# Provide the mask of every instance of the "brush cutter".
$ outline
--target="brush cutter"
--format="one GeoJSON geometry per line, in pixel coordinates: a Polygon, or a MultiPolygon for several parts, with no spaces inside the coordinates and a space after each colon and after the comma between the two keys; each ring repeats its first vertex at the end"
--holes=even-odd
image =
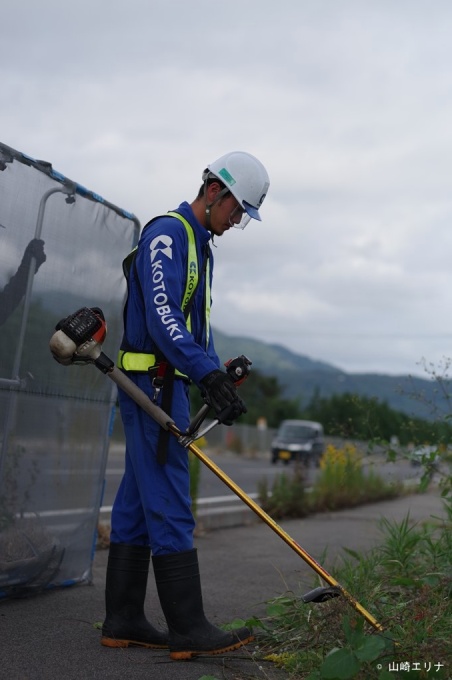
{"type": "MultiPolygon", "coordinates": [[[[378,632],[383,632],[383,626],[312,557],[292,538],[254,501],[205,454],[193,443],[221,422],[218,418],[200,430],[200,428],[210,408],[206,403],[191,422],[187,432],[180,431],[171,417],[158,406],[120,370],[115,365],[102,351],[102,344],[106,336],[106,324],[102,311],[98,308],[82,308],[58,323],[56,330],[50,341],[50,349],[54,358],[63,365],[80,364],[92,364],[111,379],[165,430],[175,436],[180,444],[192,452],[216,475],[329,585],[317,588],[304,595],[302,599],[305,603],[320,602],[342,595],[357,612],[378,632]]],[[[250,361],[244,355],[226,363],[226,369],[236,384],[243,381],[249,372],[250,361]]]]}

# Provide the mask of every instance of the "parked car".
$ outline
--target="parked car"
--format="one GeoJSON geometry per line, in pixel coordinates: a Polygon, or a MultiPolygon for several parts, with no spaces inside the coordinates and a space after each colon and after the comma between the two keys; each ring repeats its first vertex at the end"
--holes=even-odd
{"type": "Polygon", "coordinates": [[[280,460],[286,465],[291,461],[299,461],[307,465],[312,464],[319,466],[321,457],[324,451],[324,433],[322,425],[318,422],[301,420],[284,420],[280,425],[271,446],[271,460],[274,465],[280,460]]]}

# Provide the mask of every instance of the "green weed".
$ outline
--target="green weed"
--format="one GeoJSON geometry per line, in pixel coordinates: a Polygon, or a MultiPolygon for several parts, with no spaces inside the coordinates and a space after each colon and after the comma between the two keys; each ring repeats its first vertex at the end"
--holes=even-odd
{"type": "Polygon", "coordinates": [[[313,513],[340,509],[394,497],[402,494],[402,485],[398,483],[389,484],[371,469],[364,473],[361,462],[361,457],[354,446],[346,445],[341,448],[328,446],[320,462],[320,470],[312,490],[307,494],[305,486],[305,473],[301,465],[296,464],[292,473],[282,473],[274,478],[271,493],[266,478],[258,482],[258,496],[261,507],[275,519],[303,517],[313,513]]]}
{"type": "Polygon", "coordinates": [[[371,468],[366,474],[363,469],[360,455],[354,446],[346,444],[341,448],[329,445],[320,462],[320,472],[313,486],[311,497],[311,507],[315,512],[335,510],[393,497],[401,494],[401,486],[387,483],[371,468]]]}
{"type": "Polygon", "coordinates": [[[383,626],[385,633],[379,633],[369,626],[344,598],[337,598],[318,605],[306,605],[295,593],[287,593],[268,603],[266,616],[261,622],[258,639],[263,656],[285,669],[292,680],[387,680],[394,677],[450,679],[450,641],[452,637],[452,561],[451,518],[448,513],[446,521],[435,521],[425,526],[413,525],[407,516],[401,524],[384,520],[379,524],[383,539],[378,547],[364,555],[347,549],[341,564],[336,570],[336,578],[383,626]]]}
{"type": "Polygon", "coordinates": [[[287,474],[283,473],[275,478],[270,495],[266,478],[258,482],[258,496],[262,509],[276,519],[293,517],[293,518],[306,516],[310,511],[309,503],[305,489],[305,480],[304,473],[300,465],[296,465],[292,474],[287,474]]]}

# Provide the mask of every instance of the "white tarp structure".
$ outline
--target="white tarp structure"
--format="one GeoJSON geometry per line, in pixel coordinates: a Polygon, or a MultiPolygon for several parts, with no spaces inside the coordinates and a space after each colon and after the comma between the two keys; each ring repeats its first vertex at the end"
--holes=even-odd
{"type": "Polygon", "coordinates": [[[140,226],[136,218],[53,170],[51,164],[35,160],[0,143],[0,597],[24,595],[49,587],[90,581],[93,552],[99,508],[101,504],[110,429],[113,421],[116,397],[114,384],[93,367],[62,366],[53,360],[49,350],[49,340],[58,321],[81,307],[101,307],[109,325],[104,351],[114,359],[121,339],[122,311],[126,287],[122,271],[122,260],[137,242],[140,226]]]}

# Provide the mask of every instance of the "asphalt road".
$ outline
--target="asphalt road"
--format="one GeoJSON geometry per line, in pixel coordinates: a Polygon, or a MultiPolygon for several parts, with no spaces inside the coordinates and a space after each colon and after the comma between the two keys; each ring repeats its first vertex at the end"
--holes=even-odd
{"type": "MultiPolygon", "coordinates": [[[[104,599],[105,575],[108,550],[96,552],[93,571],[93,585],[58,589],[34,597],[0,602],[0,623],[1,651],[0,678],[7,680],[157,680],[199,680],[204,676],[226,680],[287,680],[288,675],[260,656],[258,642],[238,651],[216,657],[200,657],[189,662],[170,662],[167,650],[156,651],[137,648],[111,649],[100,646],[100,633],[94,624],[103,620],[105,608],[104,599]]],[[[217,625],[242,617],[265,614],[265,602],[290,590],[297,595],[319,584],[314,572],[262,522],[252,525],[204,533],[196,538],[202,576],[204,605],[207,617],[217,625]]],[[[381,517],[400,522],[409,516],[411,522],[422,522],[445,513],[442,502],[437,492],[418,496],[406,496],[393,500],[338,512],[321,514],[303,519],[283,521],[282,526],[288,534],[334,575],[344,547],[364,552],[382,541],[378,523],[381,517]]],[[[149,618],[155,625],[163,626],[163,618],[151,574],[149,581],[146,611],[149,618]]],[[[378,620],[378,611],[371,597],[363,604],[378,620]]],[[[437,662],[450,665],[450,660],[437,658],[437,662]]],[[[418,657],[415,661],[429,661],[418,657]]]]}
{"type": "MultiPolygon", "coordinates": [[[[293,465],[271,464],[270,459],[270,454],[258,454],[255,458],[240,456],[227,451],[219,454],[206,452],[221,470],[227,475],[247,494],[253,497],[257,494],[260,480],[266,479],[270,490],[274,479],[283,472],[290,474],[293,470],[293,465]]],[[[108,507],[112,505],[123,471],[123,465],[124,451],[122,446],[113,445],[110,450],[106,471],[106,482],[104,495],[103,506],[108,507]]],[[[363,460],[365,465],[374,469],[386,479],[392,479],[405,480],[420,474],[419,468],[413,468],[408,461],[399,461],[395,463],[387,463],[383,455],[376,455],[363,460]]],[[[216,497],[222,497],[232,493],[218,477],[203,465],[201,471],[199,498],[203,500],[216,497]]],[[[318,469],[312,467],[305,469],[307,486],[312,485],[318,473],[318,469]]]]}
{"type": "MultiPolygon", "coordinates": [[[[30,480],[24,474],[19,481],[17,491],[27,497],[27,505],[60,530],[78,525],[91,517],[93,504],[97,507],[97,495],[105,482],[100,515],[101,521],[108,523],[113,502],[123,473],[124,461],[124,444],[111,443],[105,475],[101,477],[98,462],[87,460],[83,469],[75,469],[48,451],[45,457],[46,465],[39,469],[36,484],[31,473],[30,480]]],[[[226,485],[212,471],[201,465],[200,489],[198,496],[198,519],[208,528],[216,528],[220,526],[236,526],[248,521],[250,511],[226,485]],[[224,525],[224,516],[228,520],[224,525]]],[[[270,491],[275,477],[284,472],[290,475],[294,468],[292,463],[286,466],[280,463],[273,465],[270,461],[270,452],[258,454],[254,457],[238,455],[228,451],[217,452],[205,450],[213,461],[235,484],[254,500],[258,498],[259,481],[266,479],[270,491]]],[[[384,478],[405,480],[421,475],[421,468],[412,467],[409,462],[387,463],[383,455],[375,454],[364,459],[365,466],[374,467],[384,478]]],[[[311,486],[318,472],[316,468],[305,469],[307,487],[311,486]]],[[[23,466],[25,470],[34,471],[32,464],[23,466]]]]}

